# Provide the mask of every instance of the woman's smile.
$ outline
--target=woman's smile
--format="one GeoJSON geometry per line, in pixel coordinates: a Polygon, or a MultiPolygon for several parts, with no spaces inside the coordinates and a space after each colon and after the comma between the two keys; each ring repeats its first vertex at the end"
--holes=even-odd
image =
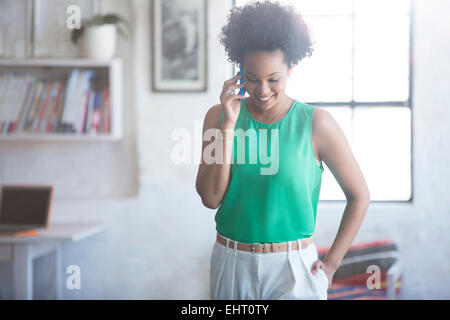
{"type": "Polygon", "coordinates": [[[263,98],[263,97],[258,96],[258,100],[261,102],[259,103],[266,104],[270,103],[273,99],[274,95],[269,95],[271,96],[267,96],[263,98]]]}

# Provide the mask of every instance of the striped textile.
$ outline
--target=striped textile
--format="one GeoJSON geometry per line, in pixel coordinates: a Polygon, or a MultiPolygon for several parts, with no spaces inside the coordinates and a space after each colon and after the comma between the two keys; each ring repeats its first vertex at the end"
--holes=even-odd
{"type": "Polygon", "coordinates": [[[331,288],[328,291],[328,300],[375,300],[373,299],[382,300],[387,300],[387,298],[384,291],[380,290],[371,290],[364,286],[355,285],[353,286],[348,286],[340,284],[333,284],[331,288]]]}
{"type": "MultiPolygon", "coordinates": [[[[334,275],[332,284],[328,291],[328,300],[353,300],[358,299],[375,300],[383,300],[387,299],[386,293],[387,289],[387,272],[392,265],[398,260],[399,256],[398,250],[396,246],[392,241],[386,240],[375,241],[352,245],[344,256],[340,266],[334,275]],[[380,289],[369,289],[368,284],[374,283],[373,278],[373,266],[377,266],[380,270],[380,289]]],[[[330,248],[318,247],[319,259],[323,260],[325,256],[328,252],[330,248]]],[[[401,275],[395,285],[395,291],[397,295],[401,292],[402,280],[401,275]]]]}

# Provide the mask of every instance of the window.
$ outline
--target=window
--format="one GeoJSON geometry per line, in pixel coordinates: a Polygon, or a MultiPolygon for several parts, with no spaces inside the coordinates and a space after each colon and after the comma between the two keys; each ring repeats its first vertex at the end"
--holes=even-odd
{"type": "MultiPolygon", "coordinates": [[[[345,133],[368,184],[372,201],[410,201],[412,197],[412,160],[411,156],[412,144],[411,96],[412,84],[412,55],[411,0],[279,0],[280,3],[292,3],[303,16],[310,29],[315,48],[312,56],[301,61],[294,70],[287,86],[287,94],[293,98],[325,109],[331,113],[345,133]]],[[[346,200],[342,190],[326,165],[323,175],[320,200],[346,200]]],[[[235,0],[234,5],[241,6],[251,0],[235,0]]]]}

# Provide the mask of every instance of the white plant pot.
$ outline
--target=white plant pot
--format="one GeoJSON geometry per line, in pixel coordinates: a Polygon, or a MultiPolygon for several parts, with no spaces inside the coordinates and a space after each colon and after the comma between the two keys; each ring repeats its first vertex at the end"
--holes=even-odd
{"type": "Polygon", "coordinates": [[[89,26],[84,30],[81,38],[80,39],[80,54],[82,57],[95,59],[98,60],[109,60],[114,57],[115,52],[116,48],[117,34],[116,26],[113,24],[107,24],[99,26],[89,26]]]}

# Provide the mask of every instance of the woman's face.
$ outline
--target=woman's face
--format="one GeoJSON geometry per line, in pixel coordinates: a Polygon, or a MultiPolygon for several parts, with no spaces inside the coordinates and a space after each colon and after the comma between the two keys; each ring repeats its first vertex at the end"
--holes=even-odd
{"type": "Polygon", "coordinates": [[[279,50],[271,52],[261,51],[245,55],[244,64],[244,74],[245,88],[249,95],[249,100],[256,106],[264,110],[270,109],[277,105],[283,104],[285,100],[285,91],[287,80],[291,73],[293,68],[289,69],[284,61],[283,51],[279,50]]]}

